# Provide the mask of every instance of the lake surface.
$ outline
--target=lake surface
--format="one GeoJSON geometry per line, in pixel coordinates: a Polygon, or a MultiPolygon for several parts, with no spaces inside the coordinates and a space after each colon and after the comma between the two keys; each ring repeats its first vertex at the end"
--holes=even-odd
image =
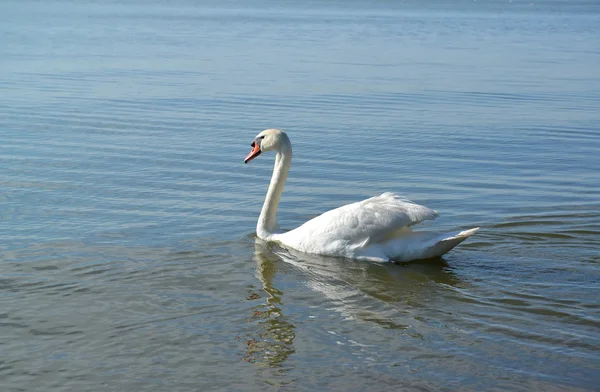
{"type": "Polygon", "coordinates": [[[5,391],[411,390],[593,391],[600,385],[600,6],[597,1],[363,1],[302,2],[284,1],[7,1],[0,4],[0,253],[0,390],[5,391]],[[294,146],[294,160],[279,212],[280,226],[290,229],[330,208],[391,190],[439,211],[440,218],[422,225],[425,229],[453,230],[481,226],[482,230],[440,260],[405,265],[377,264],[296,254],[255,241],[255,227],[275,158],[265,153],[247,166],[242,162],[256,133],[271,126],[286,129],[294,146]]]}

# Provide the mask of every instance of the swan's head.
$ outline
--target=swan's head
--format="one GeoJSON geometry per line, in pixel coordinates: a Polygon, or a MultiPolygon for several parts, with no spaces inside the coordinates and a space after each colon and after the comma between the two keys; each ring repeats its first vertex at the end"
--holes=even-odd
{"type": "Polygon", "coordinates": [[[247,163],[262,153],[265,152],[274,150],[279,151],[290,146],[291,146],[288,136],[284,131],[277,129],[268,129],[259,133],[255,138],[251,144],[252,149],[243,161],[247,163]]]}

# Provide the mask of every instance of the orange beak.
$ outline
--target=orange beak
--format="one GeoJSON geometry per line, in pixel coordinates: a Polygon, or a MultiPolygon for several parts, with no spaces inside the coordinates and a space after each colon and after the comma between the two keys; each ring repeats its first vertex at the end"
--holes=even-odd
{"type": "Polygon", "coordinates": [[[247,163],[259,155],[260,155],[261,152],[259,144],[255,142],[252,142],[251,147],[252,145],[252,149],[250,152],[246,157],[244,160],[244,163],[247,163]]]}

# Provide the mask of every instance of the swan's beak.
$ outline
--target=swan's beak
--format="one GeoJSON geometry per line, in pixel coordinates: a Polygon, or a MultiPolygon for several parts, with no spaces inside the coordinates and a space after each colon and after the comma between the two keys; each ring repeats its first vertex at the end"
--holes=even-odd
{"type": "Polygon", "coordinates": [[[256,157],[261,154],[260,146],[258,143],[254,142],[252,142],[251,147],[252,145],[252,149],[250,152],[246,157],[244,160],[244,163],[247,163],[256,157]]]}

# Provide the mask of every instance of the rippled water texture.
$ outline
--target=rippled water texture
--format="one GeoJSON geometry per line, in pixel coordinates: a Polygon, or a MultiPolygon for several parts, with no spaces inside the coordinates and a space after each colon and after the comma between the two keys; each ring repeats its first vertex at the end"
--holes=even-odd
{"type": "Polygon", "coordinates": [[[1,391],[416,390],[594,391],[598,389],[600,361],[600,7],[598,1],[505,1],[299,2],[7,1],[0,6],[0,253],[0,387],[1,391]],[[441,260],[407,265],[384,265],[302,255],[254,239],[255,224],[272,168],[273,156],[264,154],[246,166],[242,162],[256,133],[267,127],[286,128],[294,145],[294,161],[279,213],[281,227],[292,228],[330,208],[391,190],[439,211],[441,217],[423,227],[451,230],[481,226],[482,230],[441,260]]]}

